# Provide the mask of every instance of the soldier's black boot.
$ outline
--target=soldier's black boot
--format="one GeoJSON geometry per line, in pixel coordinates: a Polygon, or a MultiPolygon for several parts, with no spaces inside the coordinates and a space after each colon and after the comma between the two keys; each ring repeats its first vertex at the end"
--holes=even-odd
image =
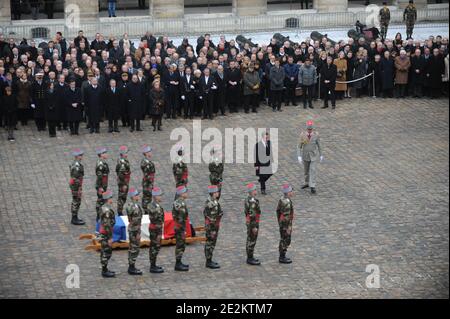
{"type": "Polygon", "coordinates": [[[206,265],[205,265],[207,268],[216,269],[220,268],[220,265],[218,263],[214,262],[210,259],[209,258],[206,262],[206,265]]]}
{"type": "Polygon", "coordinates": [[[157,264],[153,264],[155,263],[151,264],[150,269],[150,273],[163,273],[164,271],[165,270],[161,267],[156,265],[157,264]]]}
{"type": "Polygon", "coordinates": [[[115,277],[115,273],[109,270],[108,269],[106,266],[103,266],[102,269],[102,277],[109,278],[115,277]]]}
{"type": "Polygon", "coordinates": [[[285,253],[280,253],[279,259],[279,263],[288,264],[292,263],[292,260],[290,258],[286,257],[285,253]]]}
{"type": "Polygon", "coordinates": [[[184,265],[181,261],[181,259],[177,259],[174,270],[179,271],[188,271],[189,269],[189,265],[185,264],[184,265]]]}
{"type": "Polygon", "coordinates": [[[302,186],[301,189],[305,189],[309,187],[309,186],[310,185],[306,184],[302,186]]]}
{"type": "Polygon", "coordinates": [[[254,258],[253,256],[249,257],[247,259],[247,264],[252,265],[259,265],[261,264],[259,260],[254,258]]]}
{"type": "Polygon", "coordinates": [[[72,224],[75,225],[83,225],[86,223],[81,219],[79,219],[77,215],[73,215],[71,221],[72,224]]]}
{"type": "Polygon", "coordinates": [[[128,273],[131,275],[142,275],[142,271],[136,268],[134,264],[130,264],[128,269],[128,273]]]}
{"type": "Polygon", "coordinates": [[[311,187],[311,194],[316,194],[316,191],[314,187],[311,187]]]}

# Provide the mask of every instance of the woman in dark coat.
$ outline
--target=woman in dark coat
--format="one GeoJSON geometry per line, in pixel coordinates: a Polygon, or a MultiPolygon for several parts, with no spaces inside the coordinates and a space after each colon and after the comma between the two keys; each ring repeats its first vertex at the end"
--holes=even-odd
{"type": "Polygon", "coordinates": [[[79,122],[83,119],[82,106],[81,90],[76,87],[76,79],[72,78],[69,83],[69,87],[66,92],[66,109],[67,119],[69,123],[70,133],[72,135],[79,135],[79,122]]]}
{"type": "Polygon", "coordinates": [[[6,86],[4,90],[5,90],[4,94],[1,98],[1,102],[4,114],[5,114],[8,134],[8,141],[15,141],[13,133],[17,120],[17,102],[16,98],[13,94],[10,86],[6,86]]]}
{"type": "Polygon", "coordinates": [[[383,96],[384,98],[389,97],[393,98],[394,78],[395,71],[394,68],[394,61],[391,59],[389,51],[385,51],[384,56],[381,61],[381,76],[383,96]]]}
{"type": "Polygon", "coordinates": [[[56,126],[58,122],[58,114],[57,109],[58,99],[55,93],[54,88],[55,83],[50,83],[49,88],[46,95],[45,112],[45,118],[48,124],[49,133],[50,137],[56,137],[56,126]]]}
{"type": "Polygon", "coordinates": [[[151,115],[152,113],[152,121],[153,131],[157,130],[156,129],[156,125],[158,130],[162,130],[161,128],[161,124],[162,116],[164,111],[165,103],[164,93],[163,89],[162,89],[159,81],[158,80],[154,82],[153,87],[150,93],[151,100],[152,104],[151,115]]]}
{"type": "Polygon", "coordinates": [[[110,87],[106,89],[105,94],[105,104],[106,112],[108,120],[109,128],[109,133],[116,132],[120,132],[118,128],[118,120],[121,114],[121,93],[119,89],[116,84],[116,80],[112,78],[109,82],[110,87]]]}
{"type": "Polygon", "coordinates": [[[130,132],[133,132],[136,128],[136,131],[143,131],[140,127],[140,121],[143,115],[144,107],[145,94],[143,85],[139,81],[137,74],[133,74],[132,79],[127,89],[128,107],[128,112],[130,120],[130,132]]]}

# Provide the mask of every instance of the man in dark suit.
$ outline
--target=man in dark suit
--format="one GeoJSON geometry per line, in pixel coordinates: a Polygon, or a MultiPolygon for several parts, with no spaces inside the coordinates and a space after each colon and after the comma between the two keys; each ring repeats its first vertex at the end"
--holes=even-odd
{"type": "Polygon", "coordinates": [[[89,121],[90,133],[99,133],[100,122],[103,110],[102,105],[102,96],[103,98],[102,89],[99,87],[97,78],[93,77],[91,81],[91,85],[87,88],[85,93],[84,98],[85,107],[87,108],[89,121]]]}
{"type": "Polygon", "coordinates": [[[214,106],[214,113],[218,113],[219,109],[221,113],[221,115],[225,115],[225,108],[227,84],[226,76],[225,75],[224,68],[221,64],[217,67],[217,71],[214,74],[214,79],[217,86],[217,89],[215,93],[214,106]]]}
{"type": "Polygon", "coordinates": [[[230,68],[227,73],[228,92],[227,98],[229,106],[230,113],[234,112],[238,112],[238,108],[240,95],[240,85],[242,77],[241,72],[239,68],[238,63],[234,61],[230,61],[230,68]]]}
{"type": "Polygon", "coordinates": [[[105,104],[106,112],[108,120],[109,128],[108,133],[116,132],[120,132],[118,126],[118,120],[121,114],[121,93],[119,89],[116,84],[116,79],[112,79],[108,82],[110,87],[105,90],[105,104]]]}
{"type": "Polygon", "coordinates": [[[205,68],[204,72],[204,76],[201,78],[200,83],[201,90],[203,98],[203,119],[213,119],[213,113],[212,115],[214,96],[214,92],[217,88],[213,76],[211,76],[209,68],[205,68]]]}
{"type": "Polygon", "coordinates": [[[181,98],[183,106],[184,118],[187,119],[188,117],[193,120],[194,112],[194,105],[195,93],[194,78],[190,66],[185,68],[184,76],[180,80],[180,84],[181,98]]]}
{"type": "Polygon", "coordinates": [[[335,109],[336,103],[335,94],[335,90],[337,74],[337,67],[333,62],[333,58],[330,56],[327,57],[327,62],[326,66],[322,67],[321,72],[321,78],[325,92],[324,93],[324,105],[321,109],[328,108],[328,101],[331,96],[332,109],[335,109]]]}
{"type": "Polygon", "coordinates": [[[177,64],[172,64],[169,69],[168,82],[168,99],[167,118],[175,119],[178,111],[179,105],[179,90],[180,78],[179,74],[177,70],[177,64]]]}
{"type": "Polygon", "coordinates": [[[55,84],[54,90],[56,98],[56,103],[57,103],[56,107],[58,116],[58,120],[57,129],[61,131],[61,126],[63,130],[68,130],[68,123],[67,118],[66,97],[68,86],[65,82],[65,77],[63,74],[59,74],[58,77],[58,82],[59,83],[55,84]]]}
{"type": "Polygon", "coordinates": [[[266,196],[266,183],[268,179],[272,176],[272,151],[270,137],[269,132],[264,132],[261,141],[256,144],[254,154],[255,161],[254,165],[256,170],[256,176],[258,176],[262,194],[266,196]]]}

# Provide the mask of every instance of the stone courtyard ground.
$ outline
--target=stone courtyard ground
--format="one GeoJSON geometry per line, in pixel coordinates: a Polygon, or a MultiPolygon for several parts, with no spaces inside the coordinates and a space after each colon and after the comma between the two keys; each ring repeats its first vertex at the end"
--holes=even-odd
{"type": "MultiPolygon", "coordinates": [[[[239,113],[202,122],[202,127],[232,128],[261,127],[278,128],[279,152],[279,170],[268,182],[268,196],[260,196],[263,213],[255,255],[263,262],[259,268],[245,265],[245,220],[243,214],[244,184],[255,180],[253,164],[226,164],[224,177],[225,183],[221,201],[225,213],[214,257],[223,266],[218,272],[204,268],[203,243],[187,245],[185,261],[191,265],[188,273],[174,273],[174,246],[163,247],[158,260],[167,272],[161,275],[149,274],[148,249],[142,249],[136,266],[146,271],[142,277],[130,277],[127,273],[127,250],[114,251],[109,267],[119,273],[115,279],[103,279],[100,275],[99,253],[83,250],[87,242],[78,239],[80,233],[94,233],[95,209],[94,169],[96,159],[95,146],[107,146],[110,150],[109,164],[113,169],[117,156],[117,148],[122,144],[129,145],[133,185],[140,185],[139,148],[144,142],[153,146],[157,171],[156,182],[166,191],[162,205],[170,210],[174,186],[168,150],[176,143],[169,140],[169,134],[175,127],[184,127],[192,132],[192,120],[163,121],[163,132],[152,132],[149,121],[144,122],[144,133],[131,133],[123,128],[120,134],[107,134],[104,122],[101,134],[89,135],[83,128],[81,136],[74,137],[59,131],[57,139],[50,139],[47,133],[37,132],[33,123],[16,131],[16,142],[7,142],[4,129],[0,134],[0,298],[428,298],[449,298],[449,100],[387,99],[364,98],[339,101],[336,111],[318,109],[319,102],[314,110],[286,106],[283,113],[274,113],[266,106],[261,106],[258,114],[239,113]],[[299,131],[308,118],[313,118],[321,135],[325,161],[319,165],[317,195],[301,190],[304,169],[297,163],[295,145],[299,131]],[[287,254],[295,261],[289,265],[280,265],[277,260],[279,234],[274,210],[280,194],[279,188],[286,181],[297,189],[294,199],[296,213],[291,247],[287,254]],[[83,199],[80,214],[88,223],[85,227],[77,227],[70,224],[70,192],[68,187],[70,150],[78,146],[85,150],[84,166],[86,171],[83,199]],[[65,288],[67,264],[78,264],[80,271],[80,288],[65,288]],[[366,288],[366,267],[371,263],[380,268],[380,289],[366,288]]],[[[206,195],[208,177],[207,164],[190,164],[190,216],[195,226],[202,225],[202,208],[206,195]]],[[[111,173],[111,188],[116,194],[115,173],[111,173]]]]}

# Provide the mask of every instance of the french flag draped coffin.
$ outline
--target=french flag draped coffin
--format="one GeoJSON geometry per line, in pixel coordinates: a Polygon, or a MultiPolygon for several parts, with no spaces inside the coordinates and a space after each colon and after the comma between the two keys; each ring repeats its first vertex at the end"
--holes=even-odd
{"type": "MultiPolygon", "coordinates": [[[[113,231],[113,242],[124,241],[128,240],[128,224],[129,224],[127,216],[116,216],[115,218],[116,222],[113,231]]],[[[166,211],[164,217],[163,234],[162,239],[171,239],[175,237],[174,225],[175,225],[171,211],[166,211]]],[[[143,215],[141,225],[141,240],[149,240],[149,228],[150,222],[149,215],[143,215]]],[[[190,221],[188,216],[186,223],[186,237],[192,237],[192,233],[190,221]]],[[[96,226],[96,230],[98,233],[100,226],[98,222],[96,226]]]]}

